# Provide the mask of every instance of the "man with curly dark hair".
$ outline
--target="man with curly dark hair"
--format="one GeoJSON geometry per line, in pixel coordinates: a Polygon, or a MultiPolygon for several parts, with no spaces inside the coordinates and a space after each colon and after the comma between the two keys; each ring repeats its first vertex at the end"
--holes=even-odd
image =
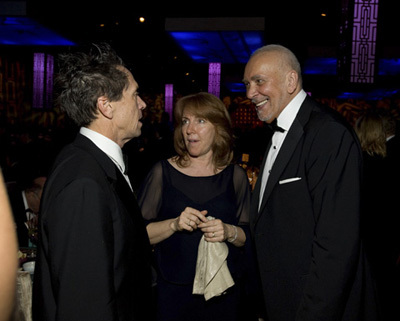
{"type": "Polygon", "coordinates": [[[49,320],[150,320],[151,288],[150,245],[141,214],[125,169],[122,148],[126,142],[140,135],[142,110],[147,106],[138,94],[138,85],[131,73],[108,44],[93,45],[89,52],[69,53],[60,56],[61,64],[57,84],[60,90],[58,101],[61,107],[80,129],[75,140],[64,148],[56,159],[48,177],[43,193],[40,213],[38,255],[35,274],[33,312],[34,320],[44,321],[49,320]]]}

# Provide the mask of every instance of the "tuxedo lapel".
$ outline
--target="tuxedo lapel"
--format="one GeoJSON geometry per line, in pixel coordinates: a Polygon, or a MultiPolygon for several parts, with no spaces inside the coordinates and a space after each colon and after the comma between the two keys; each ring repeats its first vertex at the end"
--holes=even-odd
{"type": "Polygon", "coordinates": [[[136,198],[133,192],[128,184],[126,180],[116,167],[116,171],[117,179],[114,183],[113,186],[116,193],[123,203],[124,205],[127,209],[129,213],[140,213],[139,207],[138,207],[136,198]]]}
{"type": "Polygon", "coordinates": [[[141,211],[134,193],[127,182],[125,178],[115,165],[116,171],[117,180],[113,182],[113,188],[117,196],[118,196],[126,210],[127,215],[123,217],[128,220],[132,225],[133,230],[133,234],[136,235],[136,239],[141,241],[138,244],[142,249],[144,253],[151,253],[150,245],[144,221],[142,216],[141,211]]]}
{"type": "Polygon", "coordinates": [[[255,213],[255,217],[251,224],[251,228],[253,228],[258,219],[259,216],[261,212],[259,212],[259,208],[260,194],[262,178],[265,169],[265,165],[268,153],[271,146],[272,144],[271,139],[267,146],[266,151],[264,155],[263,160],[261,165],[261,169],[259,173],[258,178],[255,185],[252,196],[251,209],[251,213],[255,213]]]}
{"type": "Polygon", "coordinates": [[[298,142],[303,134],[303,128],[297,120],[295,119],[284,141],[272,167],[264,193],[262,203],[260,207],[260,212],[262,212],[273,189],[276,184],[277,184],[282,173],[290,159],[296,147],[298,142]]]}
{"type": "MultiPolygon", "coordinates": [[[[272,167],[264,193],[262,202],[259,211],[258,210],[259,195],[261,182],[259,182],[258,190],[254,192],[259,194],[254,198],[257,202],[257,209],[254,209],[255,203],[253,202],[253,213],[257,213],[254,225],[255,225],[260,216],[263,212],[266,206],[268,200],[276,184],[278,184],[280,178],[299,142],[304,133],[304,127],[308,120],[309,120],[312,108],[310,108],[309,97],[306,97],[293,123],[290,128],[272,167]]],[[[266,154],[264,157],[262,168],[259,177],[261,176],[265,166],[266,154]]],[[[270,145],[267,149],[267,153],[268,153],[270,145]]]]}
{"type": "Polygon", "coordinates": [[[130,199],[134,198],[133,193],[128,183],[112,160],[101,150],[89,139],[83,135],[79,134],[78,135],[74,143],[76,146],[83,149],[92,155],[103,169],[108,179],[115,189],[123,202],[127,205],[130,203],[130,199]]]}

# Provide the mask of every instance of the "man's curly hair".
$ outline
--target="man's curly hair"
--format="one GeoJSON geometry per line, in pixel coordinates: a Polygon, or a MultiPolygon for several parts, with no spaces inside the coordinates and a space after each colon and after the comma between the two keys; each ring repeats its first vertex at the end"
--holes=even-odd
{"type": "Polygon", "coordinates": [[[88,52],[63,53],[59,57],[59,71],[56,79],[56,83],[59,93],[57,100],[60,107],[74,122],[77,126],[88,126],[97,116],[97,99],[101,96],[106,96],[111,101],[117,101],[122,98],[123,90],[127,88],[129,83],[127,75],[122,69],[124,65],[122,60],[108,44],[103,43],[101,44],[92,44],[88,52]]]}

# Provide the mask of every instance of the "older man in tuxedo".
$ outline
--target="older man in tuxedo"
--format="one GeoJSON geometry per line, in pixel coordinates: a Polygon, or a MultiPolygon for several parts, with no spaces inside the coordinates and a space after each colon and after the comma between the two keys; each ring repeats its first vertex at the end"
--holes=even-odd
{"type": "Polygon", "coordinates": [[[280,45],[269,45],[255,51],[245,67],[244,82],[247,88],[247,96],[254,102],[260,120],[273,125],[275,130],[265,156],[253,195],[250,219],[250,225],[255,244],[267,316],[268,321],[376,320],[375,300],[368,268],[366,264],[360,234],[360,180],[362,161],[360,148],[356,137],[352,130],[333,110],[321,106],[311,99],[302,88],[301,70],[298,60],[290,50],[280,45]]]}
{"type": "Polygon", "coordinates": [[[151,320],[151,289],[150,246],[144,223],[127,175],[122,150],[124,144],[141,133],[141,121],[142,111],[146,106],[138,93],[138,84],[122,61],[108,45],[97,45],[88,52],[66,54],[60,57],[62,64],[58,78],[60,89],[60,106],[80,128],[75,140],[63,149],[56,159],[44,188],[39,219],[40,227],[37,264],[35,273],[33,313],[35,321],[72,320],[113,320],[151,320]]]}

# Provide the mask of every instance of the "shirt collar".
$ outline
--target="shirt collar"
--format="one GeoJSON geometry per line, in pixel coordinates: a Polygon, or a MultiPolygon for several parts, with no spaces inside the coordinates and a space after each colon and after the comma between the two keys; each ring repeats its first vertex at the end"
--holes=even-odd
{"type": "Polygon", "coordinates": [[[396,136],[394,135],[392,135],[386,138],[386,140],[387,142],[396,136]]]}
{"type": "Polygon", "coordinates": [[[25,190],[22,191],[22,196],[25,209],[26,211],[29,207],[26,196],[25,190]]]}
{"type": "Polygon", "coordinates": [[[85,136],[89,139],[100,149],[110,157],[113,161],[120,169],[123,174],[125,171],[125,165],[122,150],[119,145],[110,139],[99,133],[90,129],[85,127],[80,127],[80,133],[85,136]]]}
{"type": "Polygon", "coordinates": [[[301,105],[305,99],[307,95],[305,91],[302,89],[289,103],[282,111],[278,117],[278,119],[277,117],[279,127],[283,128],[286,132],[287,131],[289,130],[299,110],[301,105]]]}

